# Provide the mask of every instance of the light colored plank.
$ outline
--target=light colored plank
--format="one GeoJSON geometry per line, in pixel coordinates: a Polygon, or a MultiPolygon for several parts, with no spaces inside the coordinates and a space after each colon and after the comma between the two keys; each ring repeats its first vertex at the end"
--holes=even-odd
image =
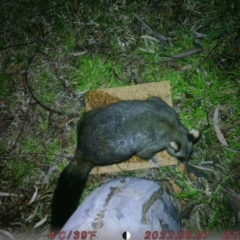
{"type": "MultiPolygon", "coordinates": [[[[142,100],[147,98],[151,96],[156,96],[161,98],[172,107],[171,88],[170,81],[163,81],[161,82],[149,83],[136,85],[113,88],[101,89],[94,91],[90,91],[86,99],[86,110],[88,111],[95,108],[102,107],[106,106],[111,103],[123,100],[130,100],[137,99],[142,100]]],[[[131,159],[119,164],[112,165],[101,167],[95,167],[91,172],[91,174],[96,174],[118,172],[124,170],[130,170],[145,169],[153,167],[148,161],[141,159],[134,155],[131,159]]],[[[177,164],[177,159],[171,156],[165,151],[156,154],[160,167],[164,166],[175,165],[177,164]]]]}

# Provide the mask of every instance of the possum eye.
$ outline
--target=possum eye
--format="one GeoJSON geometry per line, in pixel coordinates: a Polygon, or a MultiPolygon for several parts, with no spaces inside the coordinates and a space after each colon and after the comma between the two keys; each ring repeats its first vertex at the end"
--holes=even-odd
{"type": "Polygon", "coordinates": [[[199,130],[195,129],[189,131],[187,136],[189,141],[193,143],[193,144],[197,143],[201,136],[201,132],[199,130]]]}
{"type": "Polygon", "coordinates": [[[181,147],[179,142],[176,141],[172,141],[169,143],[170,147],[175,151],[173,152],[178,152],[180,150],[180,146],[181,147]]]}

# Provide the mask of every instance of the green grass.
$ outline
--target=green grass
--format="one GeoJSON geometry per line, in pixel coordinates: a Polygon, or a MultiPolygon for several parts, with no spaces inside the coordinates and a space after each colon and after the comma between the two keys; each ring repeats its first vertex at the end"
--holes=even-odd
{"type": "Polygon", "coordinates": [[[17,186],[25,186],[26,182],[31,181],[34,175],[35,163],[30,161],[23,162],[25,161],[12,160],[10,163],[9,168],[11,172],[11,183],[17,186]]]}
{"type": "Polygon", "coordinates": [[[120,65],[115,63],[111,61],[104,60],[103,58],[97,57],[91,57],[85,56],[87,57],[80,57],[77,66],[73,72],[72,73],[72,80],[74,84],[75,82],[76,88],[76,89],[83,90],[90,90],[96,89],[100,87],[110,87],[123,86],[124,82],[117,81],[114,75],[116,74],[120,75],[121,73],[121,69],[120,65]]]}

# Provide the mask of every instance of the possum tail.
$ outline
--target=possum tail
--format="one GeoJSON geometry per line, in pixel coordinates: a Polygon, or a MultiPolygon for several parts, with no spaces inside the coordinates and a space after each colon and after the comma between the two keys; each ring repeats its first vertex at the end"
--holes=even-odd
{"type": "Polygon", "coordinates": [[[52,203],[51,229],[57,233],[64,225],[77,208],[79,203],[79,201],[85,187],[88,177],[90,171],[92,170],[93,166],[91,163],[83,160],[81,153],[77,152],[73,160],[62,172],[58,180],[57,186],[54,192],[52,203]]]}

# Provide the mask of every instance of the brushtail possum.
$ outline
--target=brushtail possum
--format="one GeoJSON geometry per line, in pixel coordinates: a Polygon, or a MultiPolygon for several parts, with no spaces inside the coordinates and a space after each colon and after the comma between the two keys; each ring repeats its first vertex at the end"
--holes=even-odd
{"type": "Polygon", "coordinates": [[[63,171],[59,177],[57,187],[54,193],[52,204],[52,213],[51,226],[53,230],[59,230],[77,208],[79,200],[86,184],[89,173],[94,166],[101,166],[119,163],[128,159],[134,155],[138,155],[139,157],[150,161],[155,165],[156,161],[154,154],[165,149],[169,152],[168,153],[182,161],[187,161],[193,151],[193,146],[200,138],[200,130],[188,130],[180,121],[178,115],[175,110],[158,97],[151,97],[146,100],[133,100],[117,102],[100,109],[92,110],[84,114],[78,124],[77,137],[77,145],[75,154],[75,158],[63,171]]]}

